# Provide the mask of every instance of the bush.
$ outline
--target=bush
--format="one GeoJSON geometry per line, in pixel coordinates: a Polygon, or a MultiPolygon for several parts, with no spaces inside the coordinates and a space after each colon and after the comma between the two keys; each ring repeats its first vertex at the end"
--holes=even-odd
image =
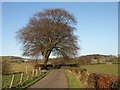
{"type": "Polygon", "coordinates": [[[100,75],[99,77],[98,84],[99,88],[110,88],[111,83],[117,80],[117,78],[113,76],[105,75],[100,75]]]}
{"type": "Polygon", "coordinates": [[[11,71],[11,67],[12,67],[9,62],[5,61],[2,61],[2,74],[9,74],[11,71]]]}
{"type": "Polygon", "coordinates": [[[88,56],[83,56],[78,59],[79,63],[79,64],[84,65],[91,64],[92,60],[92,58],[88,56]]]}
{"type": "Polygon", "coordinates": [[[81,72],[81,74],[84,78],[87,74],[87,69],[82,69],[81,72]]]}
{"type": "Polygon", "coordinates": [[[120,77],[119,79],[113,82],[112,83],[110,86],[110,88],[120,88],[120,77]]]}
{"type": "Polygon", "coordinates": [[[97,82],[99,78],[99,74],[93,73],[91,73],[88,78],[88,82],[87,80],[88,86],[90,88],[98,88],[98,82],[97,82]]]}

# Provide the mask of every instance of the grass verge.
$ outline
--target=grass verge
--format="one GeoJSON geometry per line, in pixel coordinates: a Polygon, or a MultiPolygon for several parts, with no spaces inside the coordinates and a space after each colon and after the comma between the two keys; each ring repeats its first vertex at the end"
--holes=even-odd
{"type": "Polygon", "coordinates": [[[30,80],[29,80],[24,83],[17,86],[17,88],[26,88],[33,84],[47,75],[51,70],[44,72],[30,80]]]}
{"type": "Polygon", "coordinates": [[[33,84],[44,77],[50,72],[53,70],[47,70],[45,71],[33,78],[24,82],[24,83],[19,84],[11,88],[11,89],[18,88],[26,88],[33,84]]]}
{"type": "Polygon", "coordinates": [[[78,82],[76,77],[71,73],[67,70],[65,70],[63,71],[67,74],[68,82],[68,88],[80,88],[80,86],[78,82]]]}

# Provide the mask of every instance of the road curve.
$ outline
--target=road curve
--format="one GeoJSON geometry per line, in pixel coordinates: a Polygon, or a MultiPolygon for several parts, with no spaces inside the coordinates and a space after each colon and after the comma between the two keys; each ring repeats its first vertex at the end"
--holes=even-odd
{"type": "Polygon", "coordinates": [[[59,69],[57,69],[51,72],[45,77],[34,84],[27,88],[68,88],[67,78],[65,72],[59,69]]]}

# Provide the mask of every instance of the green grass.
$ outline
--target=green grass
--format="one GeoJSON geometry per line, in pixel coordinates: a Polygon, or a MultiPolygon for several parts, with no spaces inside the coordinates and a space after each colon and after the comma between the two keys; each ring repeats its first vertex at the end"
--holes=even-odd
{"type": "Polygon", "coordinates": [[[47,75],[51,70],[46,70],[48,71],[45,71],[40,74],[32,79],[25,82],[17,86],[17,88],[26,88],[33,84],[47,75]]]}
{"type": "MultiPolygon", "coordinates": [[[[13,75],[2,75],[2,87],[5,88],[9,88],[11,81],[13,75]]],[[[13,86],[15,86],[19,83],[21,75],[22,74],[14,74],[15,76],[14,77],[13,86]]],[[[25,77],[28,75],[24,74],[23,79],[23,80],[27,78],[25,77]]]]}
{"type": "Polygon", "coordinates": [[[11,82],[12,75],[2,75],[2,87],[4,88],[8,88],[10,86],[10,82],[11,82]]]}
{"type": "Polygon", "coordinates": [[[10,63],[11,67],[11,72],[25,72],[26,68],[27,65],[27,70],[28,72],[34,69],[34,65],[36,64],[28,63],[10,63]]]}
{"type": "Polygon", "coordinates": [[[71,73],[67,70],[63,70],[66,72],[68,79],[68,87],[71,88],[80,88],[80,86],[78,82],[76,77],[71,73]]]}
{"type": "Polygon", "coordinates": [[[102,73],[110,75],[118,76],[119,75],[118,72],[118,64],[102,64],[104,65],[100,64],[102,65],[83,65],[79,67],[81,68],[85,68],[89,71],[87,72],[95,72],[102,73]]]}
{"type": "MultiPolygon", "coordinates": [[[[22,84],[18,85],[18,84],[20,80],[20,76],[22,75],[18,74],[14,74],[15,76],[13,83],[13,87],[25,88],[34,83],[38,80],[39,80],[45,76],[50,72],[49,70],[46,70],[42,71],[42,73],[38,75],[31,79],[28,79],[27,81],[23,81],[22,84]]],[[[13,75],[2,75],[2,88],[9,88],[11,80],[13,75]]],[[[25,80],[27,77],[27,75],[31,75],[30,76],[33,74],[24,74],[23,76],[23,80],[25,80]]]]}

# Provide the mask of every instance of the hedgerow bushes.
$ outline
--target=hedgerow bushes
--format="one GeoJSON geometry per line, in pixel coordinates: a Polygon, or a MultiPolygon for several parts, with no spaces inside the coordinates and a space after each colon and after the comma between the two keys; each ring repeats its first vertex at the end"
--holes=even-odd
{"type": "Polygon", "coordinates": [[[98,83],[97,82],[99,78],[99,75],[95,73],[91,73],[88,77],[87,83],[88,85],[87,84],[88,88],[98,88],[98,83]]]}
{"type": "Polygon", "coordinates": [[[11,67],[12,67],[9,62],[3,61],[2,62],[2,74],[6,74],[11,73],[11,67]]]}
{"type": "Polygon", "coordinates": [[[101,88],[110,88],[112,86],[110,86],[113,81],[114,83],[117,79],[117,77],[106,75],[100,75],[99,78],[98,83],[98,87],[101,88]]]}
{"type": "Polygon", "coordinates": [[[112,82],[110,86],[112,86],[109,88],[120,88],[120,78],[117,78],[119,79],[114,82],[112,82]]]}
{"type": "Polygon", "coordinates": [[[115,76],[105,75],[107,74],[95,73],[88,73],[86,69],[77,68],[69,67],[62,67],[62,69],[66,69],[70,71],[72,74],[73,72],[73,76],[74,74],[78,79],[83,88],[112,88],[110,89],[116,88],[120,88],[120,76],[119,78],[115,76]]]}

